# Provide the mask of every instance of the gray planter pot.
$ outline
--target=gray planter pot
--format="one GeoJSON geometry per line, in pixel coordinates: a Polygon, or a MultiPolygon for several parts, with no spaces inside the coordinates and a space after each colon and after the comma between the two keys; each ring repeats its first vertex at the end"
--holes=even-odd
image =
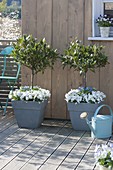
{"type": "Polygon", "coordinates": [[[15,118],[16,116],[17,123],[20,128],[24,128],[33,129],[38,128],[41,124],[44,118],[44,111],[46,106],[48,102],[47,100],[39,104],[38,102],[28,101],[12,101],[12,105],[14,110],[15,118]]]}
{"type": "Polygon", "coordinates": [[[91,120],[92,116],[93,118],[94,113],[100,104],[96,104],[84,103],[77,104],[71,103],[67,103],[68,109],[70,116],[71,121],[73,129],[77,130],[81,130],[90,131],[89,126],[87,124],[85,120],[80,118],[80,114],[83,112],[88,112],[88,119],[91,120]]]}

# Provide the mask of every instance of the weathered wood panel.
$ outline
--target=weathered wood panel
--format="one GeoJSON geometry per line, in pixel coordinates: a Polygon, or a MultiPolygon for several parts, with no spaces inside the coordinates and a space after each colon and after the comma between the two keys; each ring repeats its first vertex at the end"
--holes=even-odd
{"type": "Polygon", "coordinates": [[[84,8],[84,25],[83,36],[84,42],[85,44],[89,44],[88,40],[88,36],[91,36],[92,32],[92,1],[90,0],[84,0],[84,6],[83,4],[84,8]]]}
{"type": "MultiPolygon", "coordinates": [[[[38,39],[46,38],[47,42],[51,45],[52,32],[52,22],[51,18],[52,14],[52,0],[46,1],[48,0],[37,0],[37,39],[38,39]]],[[[51,92],[51,69],[47,69],[43,75],[40,73],[39,72],[35,78],[36,78],[36,84],[42,87],[50,90],[51,92]],[[43,78],[43,82],[42,80],[43,78]]],[[[46,112],[46,117],[51,117],[51,107],[50,103],[47,107],[46,112]]]]}
{"type": "MultiPolygon", "coordinates": [[[[25,0],[23,1],[22,2],[22,10],[23,8],[22,13],[22,33],[25,34],[31,34],[35,37],[37,37],[37,0],[25,0]]],[[[22,84],[25,85],[23,84],[28,83],[27,86],[30,82],[31,76],[30,78],[31,73],[30,70],[25,67],[22,67],[22,72],[24,73],[24,70],[26,70],[26,74],[23,74],[22,75],[22,84]]]]}
{"type": "Polygon", "coordinates": [[[84,0],[69,0],[68,3],[68,10],[67,8],[68,14],[68,41],[69,43],[72,39],[73,41],[73,38],[77,38],[81,40],[82,41],[83,41],[84,31],[84,0]]]}
{"type": "MultiPolygon", "coordinates": [[[[85,10],[84,15],[84,35],[83,40],[84,44],[89,45],[87,44],[91,44],[92,43],[88,41],[88,37],[91,36],[92,32],[92,1],[90,0],[85,0],[84,5],[84,12],[85,10]]],[[[98,89],[100,89],[100,82],[99,78],[100,76],[99,69],[98,69],[94,72],[96,73],[90,72],[88,72],[87,77],[87,84],[88,86],[92,86],[98,89]]]]}
{"type": "Polygon", "coordinates": [[[23,8],[22,13],[22,33],[25,34],[31,34],[36,37],[37,35],[37,11],[36,13],[37,9],[37,0],[32,0],[34,1],[30,0],[23,0],[22,3],[22,10],[23,8]]]}
{"type": "MultiPolygon", "coordinates": [[[[113,81],[112,77],[113,67],[112,69],[113,61],[112,57],[113,49],[112,51],[113,41],[106,42],[102,41],[99,42],[93,41],[92,42],[88,41],[88,36],[91,36],[92,32],[92,0],[42,0],[44,1],[38,0],[34,0],[33,2],[30,0],[23,0],[23,4],[22,9],[23,13],[23,33],[27,33],[32,34],[38,39],[46,37],[47,42],[57,49],[61,54],[67,46],[69,41],[76,37],[81,40],[85,44],[96,43],[100,45],[101,44],[106,46],[105,50],[109,57],[110,64],[104,68],[96,70],[96,73],[88,72],[87,83],[88,86],[92,86],[106,93],[107,97],[106,101],[112,108],[113,98],[113,92],[112,87],[113,81]],[[30,13],[27,11],[33,11],[30,13]]],[[[76,88],[82,84],[82,78],[80,77],[78,72],[74,72],[74,70],[68,68],[68,67],[63,70],[60,61],[57,61],[54,66],[54,70],[46,70],[45,75],[39,74],[35,77],[35,84],[51,90],[52,97],[48,108],[45,117],[56,118],[68,119],[69,117],[67,110],[66,105],[64,98],[65,93],[72,88],[76,88]]],[[[23,68],[22,73],[23,76],[22,83],[30,82],[30,70],[23,68]]]]}
{"type": "MultiPolygon", "coordinates": [[[[82,42],[83,40],[83,38],[84,34],[83,36],[84,29],[83,25],[84,19],[84,8],[83,4],[84,6],[83,0],[78,0],[74,1],[72,0],[67,1],[69,2],[68,9],[68,42],[69,42],[75,38],[80,39],[82,42]]],[[[73,70],[68,68],[67,73],[67,91],[68,91],[73,88],[77,87],[81,85],[81,78],[79,74],[79,72],[73,70]]],[[[69,115],[67,111],[67,118],[69,118],[69,115]]]]}
{"type": "MultiPolygon", "coordinates": [[[[52,108],[52,117],[61,118],[66,118],[66,115],[61,114],[63,113],[66,113],[66,105],[64,101],[64,95],[67,90],[67,68],[63,70],[61,65],[60,61],[57,61],[55,65],[54,69],[52,72],[52,108]],[[54,111],[55,109],[55,113],[54,111]]],[[[67,28],[68,10],[68,0],[53,0],[53,47],[58,49],[58,50],[61,54],[63,50],[66,46],[67,42],[67,28]],[[60,43],[60,47],[59,45],[60,43]]]]}
{"type": "Polygon", "coordinates": [[[101,42],[99,43],[105,46],[105,49],[106,53],[109,57],[109,61],[110,65],[109,63],[105,68],[101,68],[100,71],[100,89],[105,92],[107,96],[106,101],[112,108],[113,110],[113,42],[101,42]]]}

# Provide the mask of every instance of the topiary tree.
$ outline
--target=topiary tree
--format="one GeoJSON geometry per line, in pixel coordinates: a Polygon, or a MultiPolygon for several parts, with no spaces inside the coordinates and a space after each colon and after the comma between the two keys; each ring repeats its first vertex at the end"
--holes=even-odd
{"type": "Polygon", "coordinates": [[[13,44],[14,48],[12,55],[15,59],[15,60],[21,64],[26,66],[26,67],[30,68],[32,72],[31,77],[31,85],[33,89],[34,81],[34,75],[40,72],[44,73],[45,69],[48,67],[53,68],[54,63],[56,60],[58,56],[57,51],[53,49],[46,43],[45,39],[41,39],[38,43],[32,35],[25,35],[18,39],[16,44],[13,44]]]}
{"type": "Polygon", "coordinates": [[[75,40],[71,42],[69,48],[65,50],[64,54],[61,58],[61,60],[63,67],[67,66],[68,65],[71,67],[69,68],[74,68],[74,70],[76,70],[80,72],[80,76],[81,74],[83,77],[83,87],[86,87],[87,83],[87,74],[88,70],[95,72],[95,69],[102,67],[106,67],[105,66],[108,62],[108,58],[103,51],[104,46],[90,45],[86,46],[81,43],[80,41],[75,39],[75,40]]]}

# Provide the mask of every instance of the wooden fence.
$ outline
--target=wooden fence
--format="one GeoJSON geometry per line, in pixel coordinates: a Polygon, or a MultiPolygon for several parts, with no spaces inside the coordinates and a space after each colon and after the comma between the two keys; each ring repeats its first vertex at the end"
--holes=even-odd
{"type": "MultiPolygon", "coordinates": [[[[93,42],[88,41],[88,36],[92,35],[91,31],[92,31],[92,0],[22,0],[22,32],[25,34],[33,34],[33,36],[39,39],[45,37],[48,43],[52,45],[52,47],[57,48],[61,54],[65,48],[71,40],[75,37],[81,40],[84,44],[95,43],[105,45],[105,51],[108,55],[110,64],[105,67],[106,68],[99,69],[94,73],[89,72],[87,81],[89,86],[92,86],[106,93],[107,97],[106,102],[108,104],[113,108],[113,58],[113,41],[91,41],[93,42]]],[[[48,89],[51,91],[51,99],[46,113],[46,117],[51,118],[56,118],[67,119],[69,118],[64,97],[65,93],[69,91],[72,88],[76,88],[81,85],[81,78],[78,72],[75,72],[67,67],[66,69],[62,69],[60,61],[57,61],[54,67],[54,70],[49,70],[51,69],[46,70],[45,74],[37,74],[35,77],[35,84],[48,89]]],[[[25,85],[30,83],[30,72],[31,71],[24,67],[22,69],[22,84],[25,85]]]]}

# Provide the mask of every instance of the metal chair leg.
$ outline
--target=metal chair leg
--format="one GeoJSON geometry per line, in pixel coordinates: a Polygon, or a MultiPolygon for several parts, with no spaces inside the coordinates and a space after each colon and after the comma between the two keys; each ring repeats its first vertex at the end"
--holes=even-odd
{"type": "MultiPolygon", "coordinates": [[[[6,114],[7,106],[8,106],[9,96],[6,101],[6,103],[3,110],[3,116],[7,115],[6,114]]],[[[14,86],[16,82],[14,81],[12,85],[11,84],[10,80],[9,82],[8,80],[8,84],[10,88],[10,90],[13,90],[14,88],[14,86]]]]}
{"type": "Polygon", "coordinates": [[[8,105],[9,97],[8,97],[6,101],[6,103],[4,107],[3,114],[4,117],[6,114],[6,110],[8,105]]]}

